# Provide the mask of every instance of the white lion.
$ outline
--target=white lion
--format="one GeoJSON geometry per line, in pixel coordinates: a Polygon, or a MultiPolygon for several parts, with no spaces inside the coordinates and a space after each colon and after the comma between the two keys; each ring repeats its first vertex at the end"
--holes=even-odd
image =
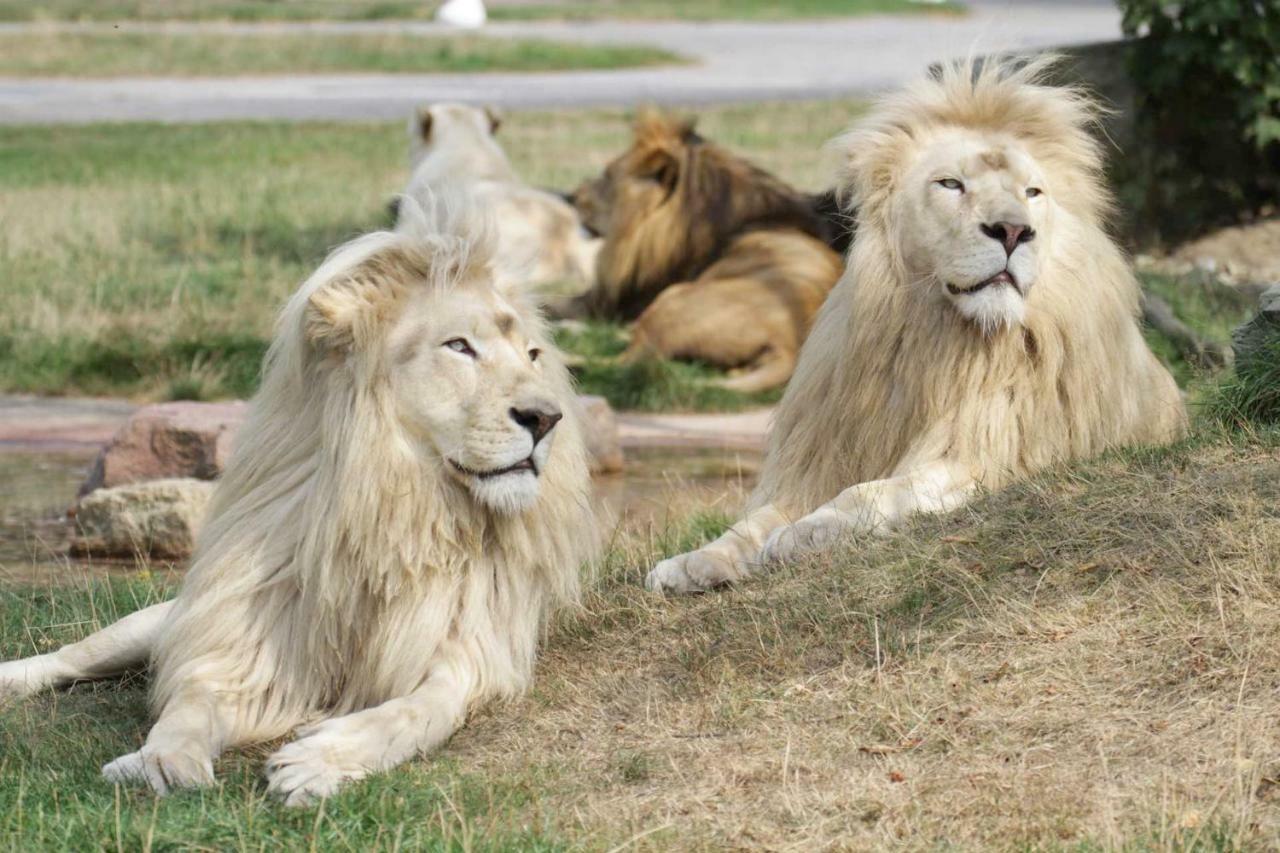
{"type": "Polygon", "coordinates": [[[744,579],[764,566],[828,548],[843,535],[887,530],[914,513],[945,511],[965,503],[979,488],[995,489],[1055,462],[1087,457],[1120,445],[1166,442],[1183,433],[1186,415],[1178,388],[1144,343],[1137,321],[1139,288],[1125,258],[1103,228],[1109,199],[1102,180],[1101,148],[1089,132],[1096,110],[1080,92],[1041,84],[1048,60],[1022,67],[959,64],[887,98],[838,143],[846,164],[843,181],[860,220],[845,274],[822,308],[776,416],[765,466],[747,516],[709,546],[659,563],[648,576],[649,588],[679,592],[703,590],[744,579]]]}
{"type": "Polygon", "coordinates": [[[413,173],[403,195],[414,198],[437,191],[443,186],[464,185],[470,193],[495,211],[498,231],[495,259],[517,280],[528,286],[567,284],[581,289],[595,282],[595,267],[602,240],[587,233],[575,209],[563,197],[529,186],[519,179],[495,137],[501,122],[493,110],[454,103],[442,103],[418,109],[409,121],[410,150],[413,173]]]}
{"type": "Polygon", "coordinates": [[[81,679],[103,677],[150,659],[155,722],[142,748],[105,765],[109,781],[145,781],[158,792],[213,783],[212,761],[226,748],[275,738],[303,726],[267,763],[268,788],[294,805],[333,794],[344,782],[387,769],[445,742],[475,703],[519,692],[530,679],[537,642],[551,607],[576,595],[579,565],[593,553],[595,531],[588,471],[568,374],[534,310],[518,295],[495,288],[487,233],[463,207],[433,202],[427,215],[411,204],[398,232],[367,235],[336,251],[291,299],[282,314],[258,395],[215,496],[189,572],[175,600],[145,609],[54,653],[0,665],[0,694],[19,695],[81,679]]]}

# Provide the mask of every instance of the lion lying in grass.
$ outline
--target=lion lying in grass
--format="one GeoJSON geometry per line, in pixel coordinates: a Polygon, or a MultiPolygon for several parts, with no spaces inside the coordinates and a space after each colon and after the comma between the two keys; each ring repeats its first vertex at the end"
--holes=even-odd
{"type": "Polygon", "coordinates": [[[816,212],[811,199],[758,168],[698,136],[692,127],[647,111],[638,119],[633,146],[575,194],[575,202],[588,228],[605,236],[596,269],[597,285],[563,313],[636,319],[628,360],[649,356],[695,360],[746,372],[725,382],[728,387],[748,393],[785,384],[813,319],[843,268],[842,259],[827,246],[828,225],[816,212]]]}
{"type": "Polygon", "coordinates": [[[0,696],[19,696],[79,679],[105,677],[150,660],[155,723],[142,748],[105,765],[107,780],[145,782],[157,791],[213,784],[213,760],[225,749],[280,737],[300,726],[298,737],[268,758],[269,789],[294,805],[330,795],[345,782],[384,770],[444,743],[476,703],[519,692],[530,679],[538,638],[552,606],[576,595],[578,566],[593,553],[594,533],[589,477],[568,374],[531,307],[518,295],[495,288],[488,231],[461,207],[433,203],[428,214],[408,202],[398,232],[367,235],[336,251],[292,298],[282,313],[259,393],[217,490],[189,572],[176,599],[141,611],[54,653],[0,665],[0,696]]]}
{"type": "Polygon", "coordinates": [[[914,513],[944,511],[960,506],[980,488],[993,489],[1056,462],[1091,456],[1115,446],[1171,441],[1185,431],[1185,408],[1172,377],[1147,348],[1138,326],[1139,287],[1124,257],[1103,228],[1109,198],[1103,183],[1100,144],[1089,134],[1096,110],[1079,92],[1040,85],[1047,61],[1021,68],[959,64],[882,102],[842,140],[849,198],[859,206],[859,223],[845,274],[822,309],[778,412],[762,477],[745,518],[705,548],[661,562],[648,575],[648,587],[681,593],[743,580],[764,566],[830,548],[842,536],[888,529],[914,513]]]}
{"type": "Polygon", "coordinates": [[[518,177],[495,137],[501,121],[492,110],[460,104],[442,103],[418,109],[410,120],[409,129],[413,173],[403,195],[414,197],[462,184],[475,196],[494,209],[497,226],[496,260],[517,280],[529,287],[566,283],[578,291],[594,282],[596,257],[603,241],[586,233],[575,209],[558,195],[527,185],[518,177]]]}

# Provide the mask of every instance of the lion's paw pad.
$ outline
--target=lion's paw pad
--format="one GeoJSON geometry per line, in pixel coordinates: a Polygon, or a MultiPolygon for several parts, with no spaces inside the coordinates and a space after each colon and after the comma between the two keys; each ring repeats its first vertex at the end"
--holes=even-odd
{"type": "Polygon", "coordinates": [[[102,767],[103,777],[110,782],[118,784],[148,784],[157,794],[164,795],[177,788],[201,787],[213,784],[214,778],[211,758],[201,750],[191,749],[167,749],[148,746],[139,751],[122,756],[102,767]]]}
{"type": "Polygon", "coordinates": [[[646,578],[645,587],[652,591],[675,593],[689,593],[705,591],[734,582],[741,578],[732,561],[727,557],[704,550],[699,550],[668,559],[658,563],[646,578]]]}
{"type": "Polygon", "coordinates": [[[852,527],[835,511],[820,511],[776,531],[770,536],[763,550],[763,560],[768,563],[785,563],[794,561],[807,555],[827,550],[852,527]]]}
{"type": "Polygon", "coordinates": [[[337,755],[341,750],[320,734],[302,738],[284,746],[268,759],[266,769],[269,791],[283,800],[287,806],[307,806],[333,795],[346,783],[362,778],[367,772],[363,767],[339,759],[337,755]]]}

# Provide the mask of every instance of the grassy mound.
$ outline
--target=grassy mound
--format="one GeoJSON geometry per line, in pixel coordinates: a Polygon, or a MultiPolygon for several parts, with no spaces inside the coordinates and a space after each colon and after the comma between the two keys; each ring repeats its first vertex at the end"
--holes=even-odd
{"type": "MultiPolygon", "coordinates": [[[[208,846],[254,847],[279,841],[359,849],[402,842],[445,848],[604,848],[633,839],[637,849],[752,847],[1034,849],[1269,849],[1280,842],[1280,432],[1263,430],[1250,436],[1207,434],[1167,449],[1129,452],[1045,474],[947,517],[921,519],[894,536],[849,542],[839,553],[774,573],[738,590],[685,599],[658,599],[638,587],[652,561],[716,535],[729,516],[671,511],[686,522],[665,531],[623,530],[582,611],[565,615],[554,631],[529,699],[480,712],[441,754],[341,794],[320,811],[288,812],[266,800],[258,771],[265,749],[233,754],[219,763],[222,787],[160,801],[127,789],[117,794],[96,779],[97,765],[139,742],[146,725],[140,680],[84,686],[0,712],[0,839],[19,847],[175,844],[195,839],[208,846]]],[[[85,587],[3,592],[0,657],[43,650],[159,595],[155,581],[117,581],[85,587]]]]}

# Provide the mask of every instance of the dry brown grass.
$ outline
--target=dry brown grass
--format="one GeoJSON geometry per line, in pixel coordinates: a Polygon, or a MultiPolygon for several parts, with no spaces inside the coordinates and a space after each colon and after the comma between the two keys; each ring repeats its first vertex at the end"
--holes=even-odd
{"type": "Polygon", "coordinates": [[[546,654],[532,699],[482,716],[454,740],[449,750],[463,765],[495,778],[525,779],[534,792],[525,819],[604,846],[631,839],[639,849],[750,847],[813,850],[890,846],[984,848],[1267,848],[1280,843],[1276,780],[1280,778],[1280,613],[1276,579],[1280,556],[1280,458],[1275,447],[1198,443],[1159,453],[1133,454],[1048,476],[987,499],[955,517],[920,521],[904,532],[776,575],[739,591],[663,602],[637,586],[654,554],[677,546],[640,536],[588,603],[585,614],[561,627],[546,654]]]}

